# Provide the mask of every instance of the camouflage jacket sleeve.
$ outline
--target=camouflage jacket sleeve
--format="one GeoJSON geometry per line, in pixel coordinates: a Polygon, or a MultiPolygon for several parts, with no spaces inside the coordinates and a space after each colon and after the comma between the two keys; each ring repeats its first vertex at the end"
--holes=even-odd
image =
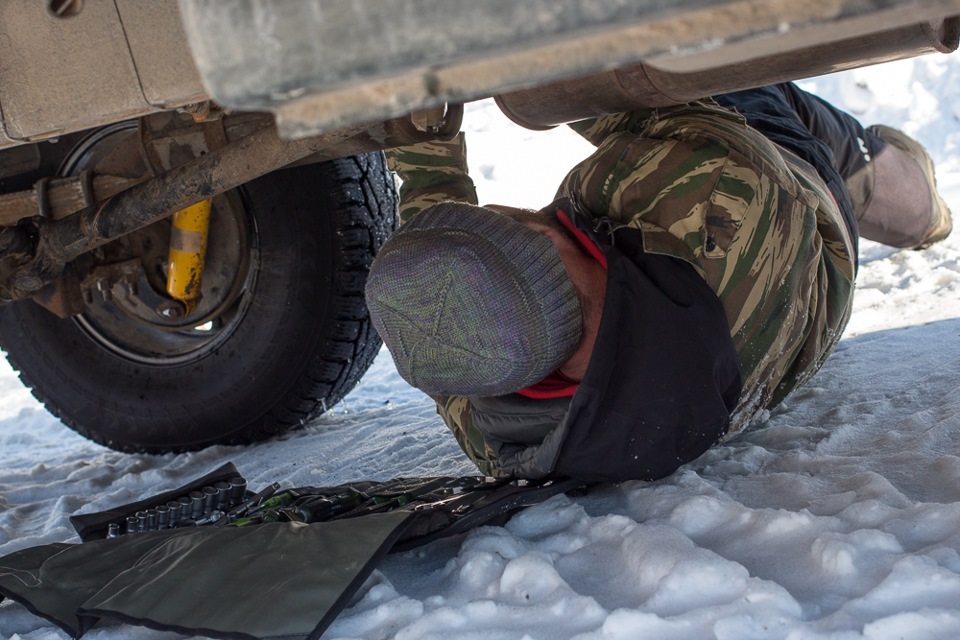
{"type": "Polygon", "coordinates": [[[386,150],[386,155],[389,168],[396,173],[402,182],[400,189],[400,220],[404,223],[421,210],[438,202],[452,200],[474,204],[478,202],[474,184],[468,173],[465,136],[462,132],[452,141],[432,141],[386,150]]]}
{"type": "Polygon", "coordinates": [[[589,140],[603,139],[595,153],[570,171],[559,191],[587,215],[608,219],[611,226],[641,229],[645,251],[673,256],[692,264],[721,299],[740,362],[745,389],[730,432],[743,427],[760,409],[776,404],[792,389],[815,372],[836,343],[849,317],[854,273],[854,245],[831,194],[810,165],[768,141],[738,115],[709,101],[667,109],[604,117],[578,124],[574,127],[589,140]]]}
{"type": "Polygon", "coordinates": [[[462,449],[484,475],[496,477],[504,475],[499,468],[496,460],[497,456],[480,431],[473,423],[473,408],[469,399],[461,396],[445,396],[437,395],[432,397],[437,405],[437,412],[451,431],[462,449]]]}

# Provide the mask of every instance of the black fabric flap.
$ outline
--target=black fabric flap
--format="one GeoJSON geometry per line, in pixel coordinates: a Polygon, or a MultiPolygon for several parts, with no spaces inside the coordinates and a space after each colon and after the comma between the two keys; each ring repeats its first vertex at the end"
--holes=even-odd
{"type": "Polygon", "coordinates": [[[152,628],[219,638],[284,638],[317,637],[332,622],[397,538],[411,514],[403,512],[390,512],[358,518],[314,524],[290,523],[269,523],[251,527],[200,527],[170,538],[155,546],[86,601],[80,609],[81,616],[115,619],[152,628]]]}
{"type": "Polygon", "coordinates": [[[82,604],[119,574],[127,569],[172,531],[155,534],[131,536],[122,539],[95,541],[85,544],[70,544],[56,543],[26,549],[0,558],[0,593],[26,606],[31,612],[52,622],[74,637],[78,637],[96,621],[88,619],[84,627],[78,619],[77,612],[82,604]]]}
{"type": "MultiPolygon", "coordinates": [[[[741,385],[739,365],[723,309],[717,296],[689,264],[671,257],[637,252],[628,256],[615,246],[606,249],[609,271],[603,319],[587,371],[572,401],[567,418],[568,430],[553,473],[588,481],[656,480],[667,475],[699,456],[727,432],[730,414],[739,400],[741,385]]],[[[624,229],[616,236],[625,251],[630,251],[629,237],[640,238],[638,230],[624,229]]]]}
{"type": "Polygon", "coordinates": [[[32,602],[27,596],[38,582],[39,567],[50,557],[71,546],[70,544],[56,543],[28,548],[14,553],[0,559],[0,602],[8,598],[23,605],[33,614],[49,620],[71,635],[76,635],[76,623],[75,610],[64,609],[55,602],[32,602]]]}
{"type": "Polygon", "coordinates": [[[52,544],[26,549],[0,559],[0,592],[77,638],[105,618],[156,629],[217,638],[269,639],[318,638],[346,605],[387,552],[415,547],[448,535],[456,535],[562,492],[582,488],[582,482],[551,480],[538,483],[474,477],[400,478],[385,482],[357,482],[335,487],[291,489],[256,508],[258,516],[277,511],[263,522],[241,526],[195,526],[124,535],[77,544],[52,544]],[[282,514],[331,518],[313,523],[274,520],[282,514]]]}

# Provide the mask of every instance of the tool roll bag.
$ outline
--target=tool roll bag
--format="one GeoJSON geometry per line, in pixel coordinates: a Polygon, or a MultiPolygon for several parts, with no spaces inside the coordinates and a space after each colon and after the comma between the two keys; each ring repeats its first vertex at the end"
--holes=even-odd
{"type": "Polygon", "coordinates": [[[0,593],[50,621],[77,638],[105,618],[152,628],[217,638],[318,638],[345,606],[387,552],[407,549],[499,519],[558,493],[582,488],[574,481],[514,482],[483,477],[398,479],[385,482],[359,482],[334,487],[285,489],[275,485],[255,495],[248,492],[217,504],[213,491],[201,491],[225,482],[221,477],[243,481],[232,465],[227,465],[177,490],[123,507],[70,518],[84,542],[79,544],[54,543],[25,549],[0,558],[0,593]],[[209,497],[203,510],[189,503],[198,493],[209,497]],[[169,506],[163,525],[152,512],[169,506]],[[172,507],[184,496],[183,508],[172,507]]]}

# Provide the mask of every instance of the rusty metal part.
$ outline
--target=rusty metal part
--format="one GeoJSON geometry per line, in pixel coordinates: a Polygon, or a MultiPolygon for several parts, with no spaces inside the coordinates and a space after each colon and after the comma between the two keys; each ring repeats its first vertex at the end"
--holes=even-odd
{"type": "MultiPolygon", "coordinates": [[[[190,112],[182,114],[170,112],[153,115],[143,119],[137,133],[131,130],[131,135],[97,165],[96,172],[85,175],[51,179],[30,190],[0,195],[0,226],[14,225],[20,220],[42,214],[45,207],[47,217],[58,220],[108,198],[142,181],[149,165],[151,175],[159,175],[170,168],[213,150],[220,148],[272,123],[272,117],[266,114],[242,114],[207,120],[196,125],[190,112]]],[[[449,139],[456,135],[462,123],[463,105],[450,105],[442,108],[380,123],[338,144],[336,156],[329,150],[315,157],[308,157],[295,162],[302,164],[409,144],[430,139],[449,139]]]]}
{"type": "MultiPolygon", "coordinates": [[[[4,150],[0,153],[0,179],[3,179],[28,173],[39,169],[42,163],[42,156],[37,145],[24,145],[4,150]]],[[[2,140],[0,140],[0,147],[3,146],[2,140]]],[[[0,118],[2,118],[2,113],[0,113],[0,118]]]]}
{"type": "Polygon", "coordinates": [[[214,150],[222,148],[228,144],[228,137],[223,118],[215,118],[199,121],[203,136],[205,142],[208,150],[214,150]]]}
{"type": "Polygon", "coordinates": [[[60,318],[67,318],[83,312],[85,304],[81,288],[81,281],[79,275],[68,267],[57,278],[54,282],[44,287],[33,296],[33,300],[60,318]]]}
{"type": "Polygon", "coordinates": [[[827,69],[825,62],[832,58],[841,60],[845,69],[931,53],[948,53],[956,49],[956,45],[948,46],[956,27],[945,24],[960,13],[960,4],[945,2],[924,2],[902,6],[889,16],[881,12],[879,21],[868,15],[846,22],[829,22],[814,30],[783,27],[763,37],[728,41],[719,46],[648,58],[643,61],[659,69],[676,73],[700,72],[753,61],[769,67],[782,66],[782,70],[774,72],[786,80],[795,80],[803,76],[792,75],[812,66],[827,69]],[[812,61],[797,61],[797,57],[813,57],[812,61]]]}
{"type": "Polygon", "coordinates": [[[362,126],[320,136],[289,142],[280,141],[273,129],[262,129],[215,152],[211,152],[119,194],[106,202],[59,221],[38,220],[35,224],[4,228],[0,235],[0,249],[5,242],[14,249],[0,252],[0,273],[10,273],[0,287],[0,295],[15,299],[28,297],[56,278],[66,263],[93,249],[166,217],[197,202],[228,190],[318,151],[359,132],[362,126]],[[34,249],[25,260],[23,245],[32,243],[34,249]]]}
{"type": "MultiPolygon", "coordinates": [[[[273,126],[273,119],[267,114],[244,114],[234,117],[228,117],[220,110],[203,110],[199,112],[188,110],[152,114],[138,120],[139,151],[150,174],[154,176],[209,152],[261,129],[273,126]]],[[[127,141],[128,146],[134,141],[127,141]]]]}
{"type": "Polygon", "coordinates": [[[102,201],[136,184],[140,180],[110,175],[93,175],[88,172],[74,177],[49,179],[38,182],[32,190],[0,195],[0,226],[14,225],[21,219],[39,214],[54,220],[61,219],[73,213],[102,201]]]}
{"type": "MultiPolygon", "coordinates": [[[[115,293],[121,293],[121,289],[129,295],[138,295],[139,282],[142,278],[142,267],[139,259],[128,259],[113,263],[97,265],[89,271],[83,279],[75,283],[60,283],[58,278],[57,284],[75,284],[79,296],[86,304],[90,304],[97,298],[107,301],[115,299],[115,293]]],[[[36,302],[49,287],[45,287],[42,291],[33,297],[36,302]]],[[[69,271],[69,266],[65,271],[69,271]]]]}
{"type": "Polygon", "coordinates": [[[371,127],[360,125],[313,137],[290,141],[282,141],[274,128],[262,128],[219,149],[180,165],[155,178],[139,183],[105,202],[58,221],[36,220],[0,230],[0,295],[10,300],[29,297],[57,277],[66,263],[91,250],[155,222],[198,202],[224,192],[272,171],[305,159],[313,162],[425,140],[454,136],[459,128],[462,107],[451,107],[443,120],[426,132],[417,128],[409,117],[371,127]]]}
{"type": "MultiPolygon", "coordinates": [[[[202,287],[212,206],[212,201],[207,199],[175,213],[172,217],[168,251],[166,293],[181,306],[167,304],[157,312],[169,318],[176,318],[193,314],[202,295],[202,287]]],[[[227,137],[222,117],[212,117],[208,107],[201,118],[194,112],[193,119],[200,124],[208,151],[214,151],[227,145],[227,137]]]]}
{"type": "MultiPolygon", "coordinates": [[[[337,144],[336,148],[339,157],[398,147],[431,140],[450,140],[458,134],[462,124],[464,109],[463,104],[451,104],[446,107],[442,119],[436,121],[436,113],[432,116],[422,116],[415,112],[409,116],[385,121],[372,126],[358,134],[337,144]]],[[[330,149],[305,158],[295,164],[306,164],[331,159],[330,149]]]]}
{"type": "MultiPolygon", "coordinates": [[[[137,124],[137,137],[127,140],[118,151],[121,162],[130,162],[131,146],[138,145],[136,149],[150,175],[157,176],[170,169],[246,136],[258,130],[273,127],[272,117],[267,114],[244,114],[226,117],[221,110],[218,117],[204,117],[198,122],[194,111],[185,111],[156,113],[140,119],[137,124]]],[[[98,166],[98,171],[109,165],[106,160],[98,166]]]]}
{"type": "MultiPolygon", "coordinates": [[[[72,284],[76,287],[74,295],[83,301],[80,310],[95,322],[101,331],[122,331],[125,323],[117,323],[113,313],[120,313],[138,324],[160,330],[174,332],[191,329],[219,317],[240,295],[247,279],[249,260],[242,203],[234,191],[216,197],[217,215],[209,250],[214,259],[212,268],[206,271],[205,278],[213,295],[204,297],[195,304],[190,318],[185,303],[168,298],[164,292],[165,280],[158,267],[167,260],[166,241],[169,231],[168,225],[151,225],[110,244],[109,251],[98,251],[98,256],[85,256],[80,261],[69,263],[64,273],[72,270],[86,274],[81,282],[55,282],[56,288],[72,284]],[[100,301],[111,301],[110,307],[104,307],[100,301]]],[[[42,289],[34,299],[53,311],[44,301],[50,294],[51,285],[42,289]]],[[[72,294],[66,290],[59,295],[67,296],[72,294]]]]}
{"type": "Polygon", "coordinates": [[[898,57],[956,50],[960,39],[960,18],[954,17],[812,47],[791,53],[744,61],[694,72],[678,73],[661,69],[647,63],[635,65],[595,75],[497,96],[496,101],[503,112],[514,122],[531,129],[543,129],[567,122],[645,107],[658,107],[680,104],[708,96],[882,62],[898,57]]]}
{"type": "Polygon", "coordinates": [[[95,261],[95,265],[86,267],[86,276],[78,286],[87,305],[81,310],[98,325],[100,332],[123,331],[126,323],[117,324],[112,312],[119,312],[141,325],[157,330],[175,332],[191,329],[215,320],[240,296],[248,278],[249,256],[243,203],[234,190],[214,198],[216,214],[212,221],[208,252],[212,263],[205,268],[204,280],[211,294],[200,299],[189,314],[186,305],[165,295],[166,278],[162,275],[160,267],[168,259],[166,244],[169,234],[169,225],[157,224],[143,228],[97,251],[97,256],[85,256],[67,265],[68,270],[81,261],[95,261]],[[107,309],[100,303],[100,299],[113,301],[107,309]]]}
{"type": "MultiPolygon", "coordinates": [[[[21,219],[42,215],[57,220],[107,199],[141,181],[149,173],[145,165],[150,164],[157,175],[177,164],[187,161],[213,148],[221,147],[270,124],[273,118],[266,114],[243,114],[226,118],[218,118],[195,124],[191,113],[179,114],[170,111],[143,119],[150,123],[146,140],[139,139],[132,129],[129,137],[117,145],[109,155],[97,164],[96,173],[89,171],[76,176],[52,178],[38,183],[33,189],[0,195],[0,226],[14,225],[21,219]]],[[[25,151],[34,147],[19,147],[25,151]]]]}
{"type": "Polygon", "coordinates": [[[238,141],[172,169],[156,179],[137,185],[99,206],[41,228],[41,249],[50,259],[64,263],[92,249],[192,205],[329,147],[362,131],[366,127],[355,127],[310,138],[287,142],[280,140],[273,129],[262,129],[238,141]]]}
{"type": "Polygon", "coordinates": [[[201,101],[181,108],[182,111],[190,114],[196,124],[221,120],[228,113],[219,105],[209,100],[201,101]]]}

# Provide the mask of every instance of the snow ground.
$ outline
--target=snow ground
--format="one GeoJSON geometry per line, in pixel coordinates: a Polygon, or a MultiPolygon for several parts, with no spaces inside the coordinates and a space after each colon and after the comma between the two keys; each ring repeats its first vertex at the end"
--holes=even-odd
{"type": "MultiPolygon", "coordinates": [[[[833,640],[954,639],[960,634],[960,232],[946,242],[922,252],[899,251],[864,243],[854,319],[838,349],[811,383],[745,433],[660,482],[614,485],[580,498],[557,497],[517,515],[507,523],[387,558],[324,638],[607,640],[641,638],[833,640]]],[[[230,459],[257,488],[275,480],[290,485],[330,485],[353,479],[476,473],[434,413],[432,403],[398,378],[388,354],[383,351],[368,376],[345,401],[298,433],[251,448],[216,447],[188,455],[142,456],[115,453],[76,436],[38,406],[7,367],[0,371],[0,556],[28,546],[76,539],[67,516],[128,502],[177,486],[230,459]]],[[[955,212],[960,210],[960,55],[901,62],[808,81],[802,84],[868,122],[898,126],[921,139],[937,160],[942,191],[955,212]]],[[[535,206],[548,202],[563,172],[590,149],[565,129],[539,134],[512,127],[489,102],[470,106],[466,123],[474,172],[483,201],[535,206]]],[[[0,637],[33,640],[66,636],[16,603],[0,604],[0,637]]],[[[94,640],[177,638],[175,634],[118,625],[95,629],[84,637],[94,640]]]]}

